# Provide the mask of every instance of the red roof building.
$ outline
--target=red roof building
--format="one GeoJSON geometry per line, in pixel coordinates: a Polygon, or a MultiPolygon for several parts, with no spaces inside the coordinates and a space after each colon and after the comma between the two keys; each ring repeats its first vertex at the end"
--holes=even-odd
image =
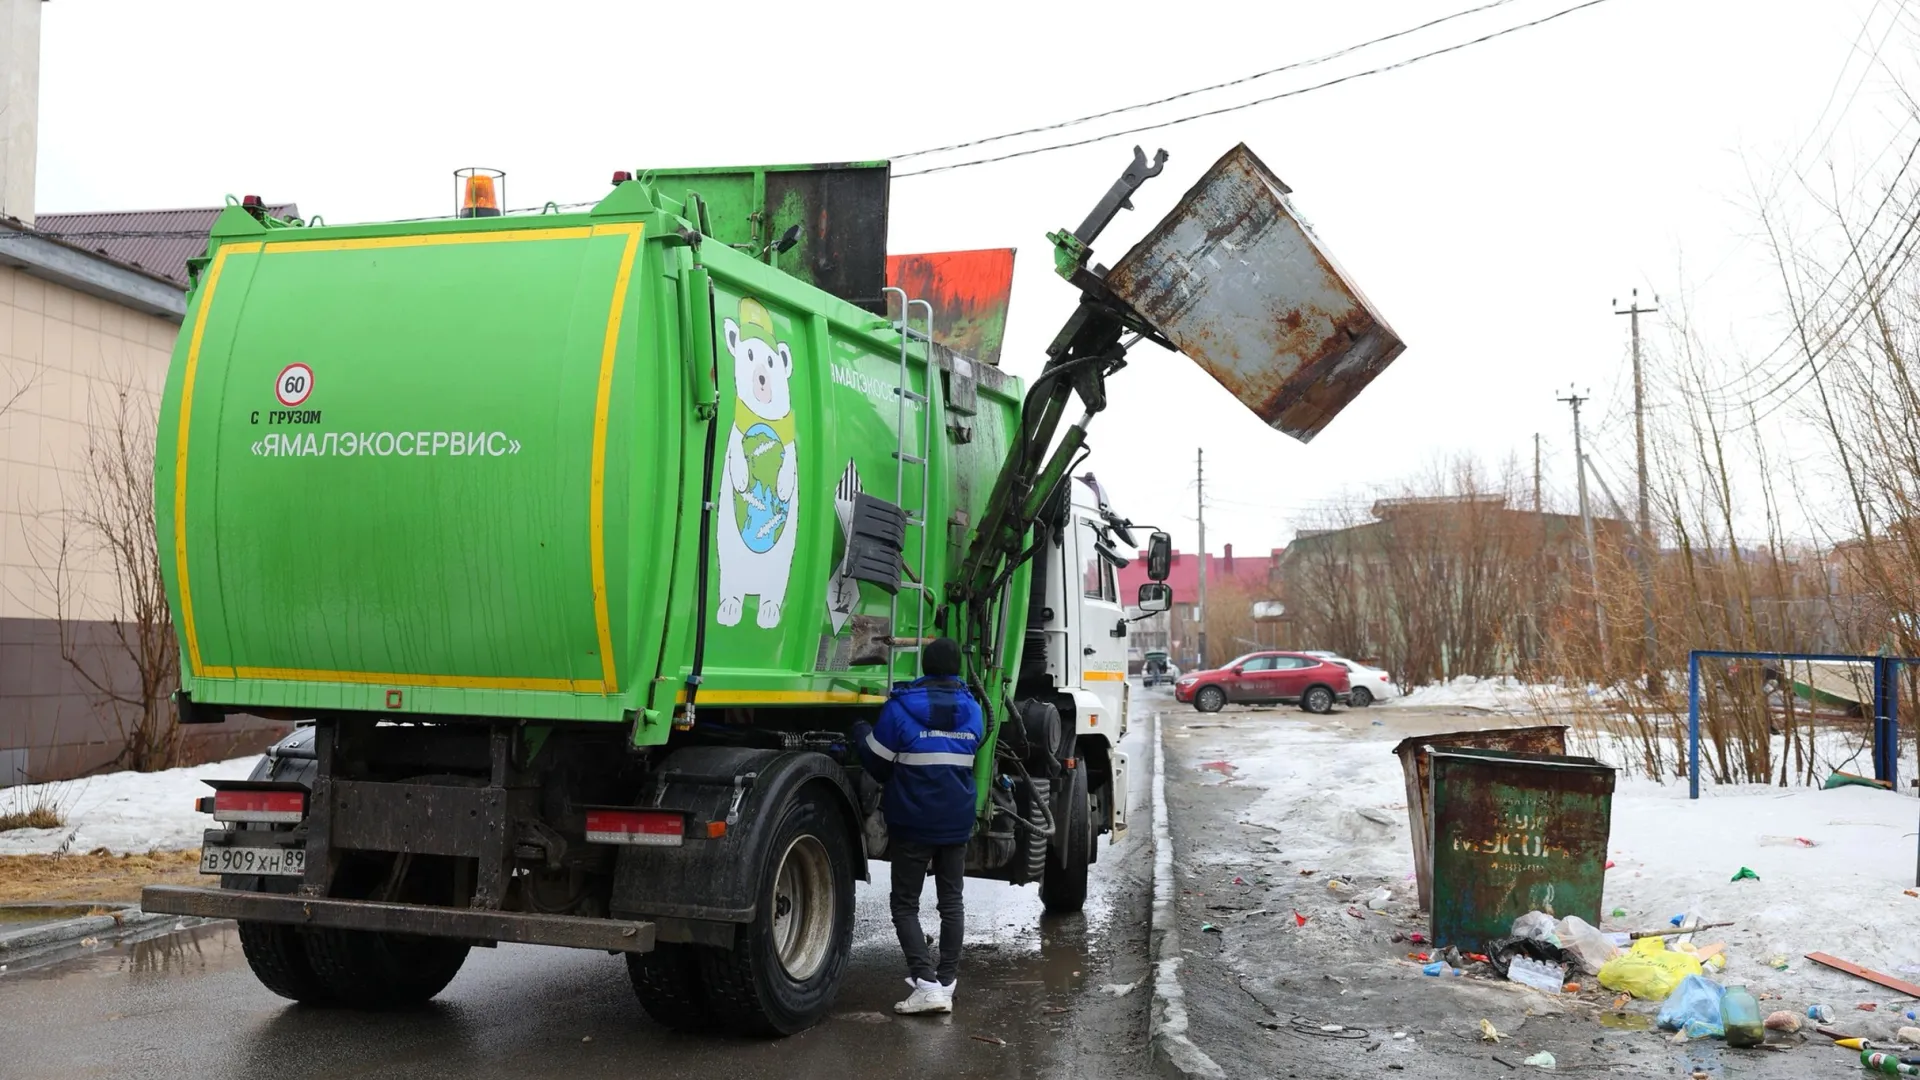
{"type": "MultiPolygon", "coordinates": [[[[205,253],[209,233],[223,206],[171,210],[39,213],[32,226],[39,232],[120,263],[169,280],[184,290],[189,285],[186,262],[205,253]]],[[[277,217],[298,216],[296,204],[268,204],[267,211],[277,217]]]]}
{"type": "MultiPolygon", "coordinates": [[[[1216,599],[1223,584],[1255,601],[1277,597],[1280,589],[1278,571],[1285,549],[1275,548],[1264,556],[1236,557],[1230,543],[1219,556],[1174,552],[1167,584],[1174,590],[1172,610],[1131,624],[1130,646],[1137,654],[1149,650],[1170,651],[1176,664],[1189,668],[1198,665],[1196,611],[1199,594],[1199,573],[1203,558],[1206,564],[1210,600],[1216,599]]],[[[1123,603],[1132,603],[1141,584],[1148,582],[1146,556],[1143,550],[1129,565],[1119,571],[1118,580],[1123,603]]],[[[1142,658],[1137,655],[1130,658],[1130,668],[1142,658]]]]}

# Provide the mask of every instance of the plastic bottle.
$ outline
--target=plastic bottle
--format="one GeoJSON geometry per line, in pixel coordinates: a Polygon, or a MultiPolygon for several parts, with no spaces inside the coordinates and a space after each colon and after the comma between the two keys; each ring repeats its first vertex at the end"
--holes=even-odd
{"type": "Polygon", "coordinates": [[[1458,976],[1464,974],[1461,970],[1452,967],[1444,961],[1436,961],[1426,965],[1422,970],[1425,975],[1438,977],[1448,975],[1458,976]]]}
{"type": "Polygon", "coordinates": [[[1832,1023],[1835,1014],[1831,1007],[1823,1004],[1818,1004],[1809,1007],[1806,1014],[1808,1018],[1816,1020],[1822,1023],[1832,1023]]]}
{"type": "Polygon", "coordinates": [[[1743,985],[1730,985],[1721,999],[1721,1016],[1727,1044],[1732,1047],[1751,1047],[1763,1045],[1765,1039],[1764,1023],[1757,1001],[1743,985]]]}
{"type": "Polygon", "coordinates": [[[1565,982],[1565,970],[1563,966],[1536,961],[1526,957],[1514,957],[1509,963],[1508,980],[1552,994],[1562,994],[1565,982]]]}

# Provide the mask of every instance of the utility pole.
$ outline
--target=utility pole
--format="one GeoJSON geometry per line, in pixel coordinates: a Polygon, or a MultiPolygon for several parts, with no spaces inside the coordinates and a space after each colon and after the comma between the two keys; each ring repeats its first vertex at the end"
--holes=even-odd
{"type": "Polygon", "coordinates": [[[1638,304],[1636,287],[1631,294],[1630,306],[1626,309],[1615,309],[1615,314],[1630,316],[1636,448],[1637,494],[1637,524],[1643,545],[1651,535],[1648,488],[1648,474],[1644,417],[1645,405],[1642,356],[1640,340],[1640,315],[1658,312],[1657,307],[1643,307],[1638,304]]]}
{"type": "Polygon", "coordinates": [[[1536,515],[1542,511],[1541,485],[1541,434],[1537,432],[1533,434],[1534,450],[1533,491],[1532,509],[1536,515]]]}
{"type": "Polygon", "coordinates": [[[1637,300],[1637,288],[1632,290],[1629,308],[1622,310],[1615,306],[1615,314],[1630,317],[1636,445],[1637,493],[1637,538],[1634,548],[1643,601],[1643,667],[1648,692],[1657,694],[1661,684],[1656,653],[1656,632],[1653,613],[1651,562],[1657,552],[1650,520],[1644,414],[1643,368],[1640,338],[1640,316],[1657,312],[1657,307],[1642,307],[1637,300]]]}
{"type": "Polygon", "coordinates": [[[1198,655],[1200,668],[1204,670],[1207,664],[1207,632],[1206,627],[1207,603],[1208,563],[1204,517],[1204,448],[1197,450],[1196,470],[1197,515],[1199,544],[1198,562],[1198,604],[1196,610],[1198,655]]]}
{"type": "Polygon", "coordinates": [[[1598,580],[1595,536],[1590,512],[1580,416],[1581,405],[1591,398],[1578,395],[1570,389],[1568,396],[1557,398],[1560,402],[1569,404],[1572,411],[1576,467],[1578,471],[1578,505],[1582,523],[1591,582],[1594,592],[1595,612],[1603,667],[1608,667],[1607,624],[1598,580]]]}

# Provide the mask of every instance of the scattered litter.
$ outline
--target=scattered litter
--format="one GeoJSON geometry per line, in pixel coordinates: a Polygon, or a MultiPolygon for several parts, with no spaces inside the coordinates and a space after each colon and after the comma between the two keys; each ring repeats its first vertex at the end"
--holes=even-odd
{"type": "Polygon", "coordinates": [[[1428,941],[1427,937],[1423,932],[1415,931],[1408,934],[1408,940],[1415,944],[1424,944],[1428,941]]]}
{"type": "Polygon", "coordinates": [[[1636,942],[1633,948],[1604,964],[1598,974],[1601,985],[1612,990],[1626,992],[1643,999],[1666,1000],[1685,977],[1702,975],[1700,961],[1685,953],[1668,951],[1660,938],[1647,938],[1636,942]]]}
{"type": "Polygon", "coordinates": [[[1424,975],[1437,977],[1445,975],[1451,975],[1458,976],[1464,974],[1458,969],[1452,967],[1444,961],[1436,961],[1426,965],[1422,970],[1424,975]]]}
{"type": "Polygon", "coordinates": [[[971,1034],[969,1037],[974,1040],[989,1044],[1003,1047],[1007,1045],[1006,1041],[998,1037],[989,1035],[971,1034]]]}
{"type": "Polygon", "coordinates": [[[1545,940],[1557,946],[1561,944],[1557,934],[1556,922],[1552,916],[1540,911],[1533,911],[1522,915],[1515,919],[1511,926],[1510,935],[1516,938],[1545,940]]]}
{"type": "Polygon", "coordinates": [[[1855,1006],[1858,1011],[1871,1012],[1877,1011],[1878,1003],[1868,1002],[1866,1003],[1860,1003],[1855,1006]]]}
{"type": "Polygon", "coordinates": [[[1324,1033],[1333,1034],[1343,1032],[1345,1029],[1344,1025],[1336,1024],[1321,1024],[1319,1030],[1324,1033]]]}
{"type": "Polygon", "coordinates": [[[1547,1070],[1553,1070],[1556,1066],[1556,1060],[1552,1052],[1542,1051],[1523,1060],[1523,1064],[1547,1070]]]}
{"type": "Polygon", "coordinates": [[[1105,984],[1099,989],[1116,997],[1123,997],[1139,986],[1139,981],[1126,984],[1105,984]]]}
{"type": "Polygon", "coordinates": [[[1048,1006],[1042,1009],[1044,1014],[1053,1015],[1065,1014],[1071,1011],[1069,1008],[1062,1006],[1048,1006]]]}
{"type": "Polygon", "coordinates": [[[1574,982],[1568,982],[1562,986],[1562,992],[1568,994],[1578,994],[1581,990],[1581,984],[1574,982]]]}
{"type": "Polygon", "coordinates": [[[1864,1070],[1889,1075],[1914,1076],[1920,1075],[1920,1065],[1913,1064],[1911,1059],[1903,1059],[1894,1054],[1863,1049],[1860,1058],[1860,1062],[1864,1070]]]}
{"type": "Polygon", "coordinates": [[[1232,884],[1239,885],[1246,885],[1247,883],[1243,877],[1237,876],[1233,879],[1232,884]]]}
{"type": "Polygon", "coordinates": [[[1806,1014],[1809,1019],[1815,1020],[1823,1024],[1832,1022],[1835,1016],[1834,1010],[1830,1006],[1822,1004],[1817,1004],[1808,1007],[1806,1014]]]}
{"type": "Polygon", "coordinates": [[[1726,1031],[1722,1025],[1722,1001],[1725,991],[1717,984],[1699,973],[1683,977],[1666,998],[1657,1016],[1660,1029],[1684,1033],[1688,1038],[1723,1037],[1726,1031]]]}
{"type": "Polygon", "coordinates": [[[1845,1049],[1858,1050],[1866,1049],[1870,1045],[1867,1039],[1855,1037],[1835,1038],[1834,1045],[1845,1049]]]}
{"type": "Polygon", "coordinates": [[[1396,931],[1390,938],[1390,942],[1396,944],[1403,943],[1408,941],[1407,935],[1396,931]]]}
{"type": "Polygon", "coordinates": [[[1920,1045],[1920,1027],[1904,1026],[1897,1029],[1896,1037],[1902,1042],[1914,1045],[1920,1045]]]}
{"type": "Polygon", "coordinates": [[[1625,918],[1627,915],[1627,911],[1623,908],[1616,907],[1611,913],[1611,917],[1617,919],[1625,918]]]}
{"type": "Polygon", "coordinates": [[[1768,1029],[1791,1033],[1797,1032],[1801,1026],[1801,1021],[1799,1017],[1790,1011],[1782,1010],[1769,1014],[1763,1024],[1768,1029]]]}
{"type": "Polygon", "coordinates": [[[1302,876],[1311,876],[1318,872],[1316,869],[1301,869],[1298,873],[1302,876]]]}
{"type": "Polygon", "coordinates": [[[1787,971],[1789,967],[1789,958],[1783,954],[1774,954],[1768,957],[1766,962],[1769,967],[1779,971],[1787,971]]]}
{"type": "Polygon", "coordinates": [[[83,947],[92,947],[99,944],[99,938],[90,936],[81,939],[78,944],[83,947]]]}
{"type": "Polygon", "coordinates": [[[1761,1046],[1765,1041],[1765,1030],[1758,1003],[1746,987],[1739,985],[1728,986],[1721,1001],[1720,1018],[1729,1047],[1746,1048],[1761,1046]]]}
{"type": "Polygon", "coordinates": [[[1365,913],[1355,907],[1350,906],[1346,909],[1346,913],[1353,918],[1364,920],[1366,917],[1365,913]]]}
{"type": "Polygon", "coordinates": [[[1560,921],[1557,928],[1561,946],[1588,973],[1597,973],[1604,964],[1618,955],[1619,951],[1605,934],[1576,916],[1568,916],[1560,921]]]}
{"type": "Polygon", "coordinates": [[[1614,860],[1606,860],[1604,867],[1605,870],[1610,870],[1615,868],[1616,864],[1614,860]]]}
{"type": "Polygon", "coordinates": [[[1812,848],[1818,846],[1816,841],[1806,837],[1777,835],[1764,835],[1759,838],[1759,843],[1764,846],[1792,846],[1806,848],[1812,848]]]}
{"type": "Polygon", "coordinates": [[[1685,913],[1674,915],[1669,921],[1671,926],[1679,927],[1685,919],[1685,913]]]}
{"type": "Polygon", "coordinates": [[[1860,966],[1825,953],[1815,952],[1806,954],[1806,958],[1824,966],[1836,969],[1910,997],[1920,998],[1920,986],[1860,966]]]}
{"type": "Polygon", "coordinates": [[[1621,994],[1613,1000],[1611,1008],[1616,1011],[1623,1009],[1626,1004],[1631,1000],[1631,994],[1621,994]]]}
{"type": "Polygon", "coordinates": [[[1760,880],[1759,876],[1752,869],[1742,865],[1729,881],[1736,882],[1742,880],[1760,880]]]}
{"type": "Polygon", "coordinates": [[[1565,983],[1565,965],[1547,963],[1522,956],[1516,956],[1509,962],[1507,977],[1510,981],[1531,987],[1546,993],[1560,994],[1565,983]]]}
{"type": "Polygon", "coordinates": [[[1309,919],[1297,911],[1293,912],[1297,927],[1304,927],[1309,919]]]}
{"type": "Polygon", "coordinates": [[[593,1040],[591,1035],[582,1036],[581,1043],[591,1043],[593,1040]]]}
{"type": "Polygon", "coordinates": [[[1479,1023],[1479,1027],[1482,1041],[1497,1043],[1507,1036],[1497,1030],[1489,1020],[1483,1018],[1479,1023]]]}
{"type": "Polygon", "coordinates": [[[1210,922],[1203,922],[1199,930],[1203,933],[1213,933],[1218,934],[1223,932],[1221,928],[1210,922]]]}
{"type": "Polygon", "coordinates": [[[1382,887],[1375,890],[1369,897],[1367,904],[1368,909],[1377,911],[1384,910],[1391,899],[1392,893],[1386,888],[1382,887]]]}
{"type": "Polygon", "coordinates": [[[1911,897],[1920,897],[1920,890],[1910,889],[1903,890],[1904,895],[1911,897]]]}

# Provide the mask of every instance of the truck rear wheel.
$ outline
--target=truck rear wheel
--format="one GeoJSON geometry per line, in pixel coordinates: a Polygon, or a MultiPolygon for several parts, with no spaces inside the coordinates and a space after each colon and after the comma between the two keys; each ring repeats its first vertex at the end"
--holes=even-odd
{"type": "Polygon", "coordinates": [[[847,827],[829,794],[815,785],[797,791],[775,827],[759,877],[760,885],[753,921],[741,927],[731,950],[699,949],[704,995],[716,1014],[729,1027],[743,1034],[790,1035],[808,1028],[825,1016],[837,994],[850,950],[854,910],[851,855],[847,827]]]}
{"type": "Polygon", "coordinates": [[[674,1030],[697,1031],[712,1028],[715,1018],[702,988],[697,946],[683,943],[660,943],[650,952],[625,954],[630,982],[645,1011],[657,1023],[674,1030]]]}
{"type": "Polygon", "coordinates": [[[1040,893],[1045,911],[1055,914],[1078,912],[1083,908],[1088,890],[1089,870],[1093,841],[1086,765],[1083,761],[1073,770],[1065,786],[1065,794],[1041,880],[1040,893]]]}
{"type": "Polygon", "coordinates": [[[260,983],[275,994],[306,1004],[322,1004],[335,1000],[331,989],[315,972],[307,957],[304,943],[298,930],[288,925],[241,921],[237,927],[243,952],[251,969],[260,983]]]}
{"type": "Polygon", "coordinates": [[[464,963],[471,946],[464,941],[379,932],[325,929],[308,931],[304,946],[310,966],[339,1003],[355,1008],[382,1010],[418,1004],[433,998],[451,982],[464,963]]]}

